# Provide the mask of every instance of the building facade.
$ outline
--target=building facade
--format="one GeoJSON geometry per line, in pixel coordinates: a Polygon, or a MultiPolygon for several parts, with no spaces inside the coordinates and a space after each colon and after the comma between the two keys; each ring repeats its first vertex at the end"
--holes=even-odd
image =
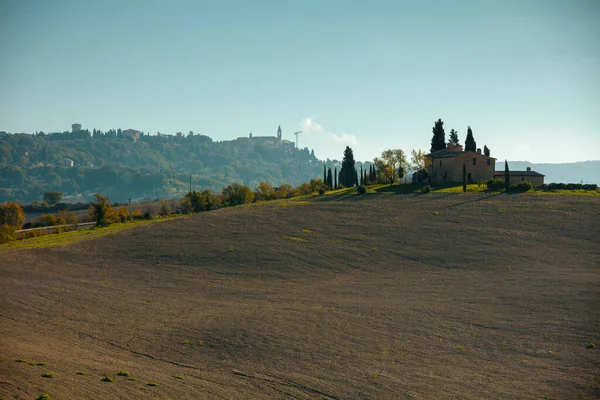
{"type": "Polygon", "coordinates": [[[455,183],[462,182],[463,178],[463,165],[466,166],[467,183],[476,183],[480,181],[486,181],[494,178],[495,166],[495,158],[481,154],[481,150],[473,151],[463,151],[462,146],[448,143],[448,148],[433,152],[427,155],[430,163],[428,167],[429,178],[431,184],[455,183]]]}
{"type": "MultiPolygon", "coordinates": [[[[510,181],[510,185],[516,185],[522,182],[527,181],[531,183],[535,187],[540,186],[544,184],[544,177],[546,176],[535,171],[532,171],[528,166],[526,171],[509,171],[510,181]]],[[[495,171],[494,175],[494,179],[500,180],[504,181],[504,171],[495,171]]]]}

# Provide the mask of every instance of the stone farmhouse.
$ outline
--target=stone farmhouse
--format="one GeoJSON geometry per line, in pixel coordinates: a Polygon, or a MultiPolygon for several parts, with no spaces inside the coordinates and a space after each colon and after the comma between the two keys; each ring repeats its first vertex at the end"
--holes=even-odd
{"type": "Polygon", "coordinates": [[[456,182],[462,182],[463,178],[463,165],[466,165],[467,183],[475,183],[484,180],[486,181],[494,178],[495,166],[495,158],[482,154],[480,148],[475,151],[463,151],[463,147],[452,143],[448,143],[447,148],[433,152],[427,155],[430,162],[428,169],[430,184],[438,184],[456,182]]]}
{"type": "MultiPolygon", "coordinates": [[[[535,171],[532,171],[530,167],[527,167],[526,171],[509,171],[510,179],[510,184],[518,184],[522,182],[527,181],[531,183],[534,187],[543,185],[545,175],[539,173],[535,171]]],[[[504,181],[504,171],[495,171],[494,175],[494,179],[500,180],[504,181]]]]}

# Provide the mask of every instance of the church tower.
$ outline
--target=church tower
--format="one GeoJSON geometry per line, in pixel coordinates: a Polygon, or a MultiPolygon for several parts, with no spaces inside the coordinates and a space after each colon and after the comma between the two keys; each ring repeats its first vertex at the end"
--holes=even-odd
{"type": "Polygon", "coordinates": [[[282,131],[280,126],[279,125],[277,132],[277,138],[280,145],[282,142],[282,131]]]}

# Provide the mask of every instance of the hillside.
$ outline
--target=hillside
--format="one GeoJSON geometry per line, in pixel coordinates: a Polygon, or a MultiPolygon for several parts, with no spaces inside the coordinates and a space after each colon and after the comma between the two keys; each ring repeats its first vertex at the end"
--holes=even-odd
{"type": "Polygon", "coordinates": [[[295,149],[291,142],[280,143],[256,139],[250,145],[247,139],[217,142],[205,135],[144,135],[133,139],[117,132],[106,133],[81,131],[76,133],[28,134],[7,134],[0,131],[0,201],[17,200],[25,202],[41,201],[44,191],[61,191],[67,200],[80,201],[89,200],[94,192],[101,192],[116,201],[180,198],[189,191],[190,173],[194,189],[210,189],[217,191],[235,182],[255,188],[261,180],[276,186],[285,183],[297,185],[323,175],[323,164],[307,149],[295,149]]]}
{"type": "MultiPolygon", "coordinates": [[[[593,161],[587,161],[571,163],[541,163],[537,164],[524,161],[509,161],[509,169],[516,170],[524,171],[529,167],[533,170],[545,175],[544,183],[580,183],[580,182],[600,185],[600,159],[593,161]]],[[[496,167],[497,170],[504,170],[504,162],[497,162],[496,167]]]]}
{"type": "Polygon", "coordinates": [[[258,398],[341,399],[520,398],[599,398],[600,386],[597,375],[600,350],[585,348],[590,343],[600,344],[598,244],[600,200],[594,196],[454,194],[374,195],[336,200],[325,196],[306,201],[283,201],[217,210],[155,225],[147,225],[102,238],[56,248],[0,252],[2,291],[0,298],[0,396],[33,399],[44,390],[55,400],[78,398],[163,399],[241,399],[258,398]],[[115,374],[126,369],[135,381],[115,374]],[[109,374],[115,382],[100,381],[109,374]],[[54,379],[40,376],[52,371],[54,379]]]}

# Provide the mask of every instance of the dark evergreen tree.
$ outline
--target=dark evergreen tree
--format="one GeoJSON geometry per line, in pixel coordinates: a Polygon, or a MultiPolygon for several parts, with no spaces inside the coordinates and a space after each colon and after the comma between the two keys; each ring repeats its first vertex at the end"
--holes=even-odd
{"type": "Polygon", "coordinates": [[[445,131],[444,133],[443,122],[440,118],[439,120],[435,122],[433,129],[433,136],[431,140],[431,152],[441,150],[446,148],[445,131]]]}
{"type": "Polygon", "coordinates": [[[463,192],[466,192],[467,183],[467,179],[466,164],[463,164],[463,192]]]}
{"type": "Polygon", "coordinates": [[[458,132],[453,129],[450,132],[450,142],[454,144],[455,145],[459,145],[459,141],[458,132]]]}
{"type": "Polygon", "coordinates": [[[369,182],[366,169],[365,168],[364,175],[364,180],[363,178],[364,184],[365,186],[369,184],[369,182]]]}
{"type": "Polygon", "coordinates": [[[341,172],[340,170],[341,177],[340,184],[345,187],[351,187],[356,185],[356,178],[357,176],[355,166],[355,162],[352,149],[348,146],[346,146],[342,163],[341,172]]]}
{"type": "Polygon", "coordinates": [[[332,172],[331,168],[328,168],[327,174],[327,178],[326,182],[327,186],[331,189],[334,189],[333,182],[332,172]]]}
{"type": "Polygon", "coordinates": [[[506,159],[505,162],[504,181],[505,190],[508,192],[510,188],[510,174],[509,167],[506,159]]]}
{"type": "Polygon", "coordinates": [[[323,183],[326,184],[327,180],[326,167],[325,163],[323,166],[323,183]]]}
{"type": "Polygon", "coordinates": [[[338,187],[338,177],[337,166],[334,170],[334,185],[333,189],[337,189],[338,187]]]}
{"type": "Polygon", "coordinates": [[[476,152],[476,143],[473,136],[472,130],[470,126],[468,126],[466,139],[465,142],[465,151],[471,151],[476,152]]]}
{"type": "Polygon", "coordinates": [[[343,186],[342,182],[341,184],[342,178],[342,174],[341,169],[338,173],[338,188],[344,187],[343,186]]]}
{"type": "Polygon", "coordinates": [[[361,164],[360,180],[360,185],[365,185],[363,170],[363,166],[361,164]]]}
{"type": "Polygon", "coordinates": [[[484,155],[488,157],[490,156],[490,149],[488,148],[486,148],[488,147],[484,145],[484,155]]]}

